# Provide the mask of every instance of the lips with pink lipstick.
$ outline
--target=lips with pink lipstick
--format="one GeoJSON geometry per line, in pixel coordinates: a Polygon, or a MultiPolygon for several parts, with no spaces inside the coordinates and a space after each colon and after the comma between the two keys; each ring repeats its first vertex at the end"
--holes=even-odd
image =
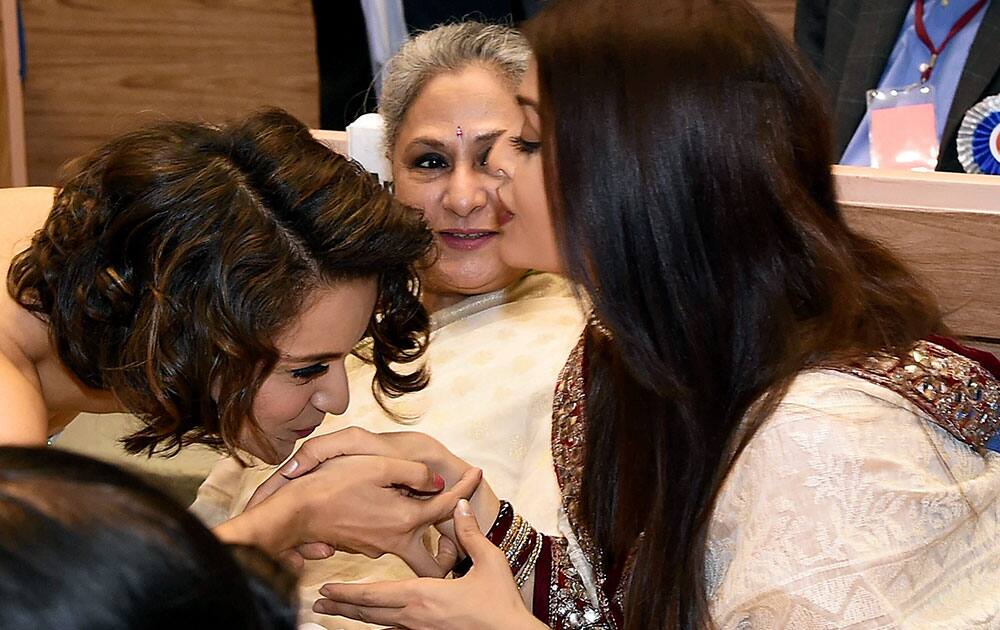
{"type": "Polygon", "coordinates": [[[494,230],[474,229],[457,229],[451,229],[439,230],[435,233],[440,237],[441,242],[450,248],[458,250],[475,250],[485,245],[498,235],[498,232],[494,230]]]}

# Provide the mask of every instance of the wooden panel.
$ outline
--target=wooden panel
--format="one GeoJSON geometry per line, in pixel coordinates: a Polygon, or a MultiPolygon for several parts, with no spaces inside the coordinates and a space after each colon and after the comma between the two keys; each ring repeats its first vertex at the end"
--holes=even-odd
{"type": "Polygon", "coordinates": [[[982,344],[1000,344],[1000,245],[1000,178],[954,174],[895,172],[835,166],[834,171],[846,217],[852,226],[885,244],[911,265],[936,293],[946,313],[946,321],[954,333],[982,344]]]}
{"type": "Polygon", "coordinates": [[[25,150],[25,141],[21,84],[19,74],[19,44],[16,15],[16,0],[0,0],[0,90],[2,97],[0,101],[0,187],[23,186],[27,184],[25,150]]]}
{"type": "Polygon", "coordinates": [[[11,53],[8,49],[10,45],[5,27],[8,21],[4,14],[8,0],[0,0],[0,187],[8,187],[13,186],[11,166],[11,138],[10,127],[8,123],[11,97],[7,84],[6,78],[8,73],[6,69],[6,63],[11,53]]]}
{"type": "Polygon", "coordinates": [[[315,34],[310,0],[159,0],[150,3],[131,0],[22,0],[27,47],[28,72],[25,99],[29,180],[35,184],[52,184],[59,165],[113,136],[150,120],[177,118],[218,121],[244,114],[265,105],[281,106],[311,126],[318,126],[318,74],[315,51],[315,34]]]}
{"type": "Polygon", "coordinates": [[[791,40],[793,36],[795,5],[795,0],[751,0],[751,4],[755,6],[771,19],[774,24],[791,40]]]}
{"type": "Polygon", "coordinates": [[[993,343],[974,340],[963,340],[969,345],[990,352],[1000,358],[1000,341],[995,342],[993,343]]]}

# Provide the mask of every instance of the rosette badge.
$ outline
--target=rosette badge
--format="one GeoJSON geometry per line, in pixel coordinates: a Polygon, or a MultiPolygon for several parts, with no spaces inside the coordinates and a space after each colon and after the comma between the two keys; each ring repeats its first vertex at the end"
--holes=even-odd
{"type": "Polygon", "coordinates": [[[967,112],[957,133],[957,145],[958,157],[966,172],[1000,175],[1000,94],[986,98],[967,112]]]}

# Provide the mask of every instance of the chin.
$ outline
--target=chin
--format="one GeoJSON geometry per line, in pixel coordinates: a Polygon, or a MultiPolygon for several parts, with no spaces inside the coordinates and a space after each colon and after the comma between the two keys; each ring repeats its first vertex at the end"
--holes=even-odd
{"type": "Polygon", "coordinates": [[[511,247],[513,248],[501,248],[500,253],[503,262],[509,267],[528,270],[545,271],[552,271],[551,269],[547,269],[538,255],[530,249],[511,247]]]}
{"type": "Polygon", "coordinates": [[[524,271],[503,267],[495,269],[487,269],[477,270],[471,273],[460,273],[450,274],[445,270],[440,271],[432,278],[432,282],[428,286],[429,291],[441,293],[456,293],[464,295],[475,295],[487,293],[501,289],[512,284],[524,271]]]}
{"type": "Polygon", "coordinates": [[[249,454],[268,465],[276,465],[281,463],[287,459],[293,451],[294,445],[289,443],[275,440],[267,442],[266,445],[255,443],[251,445],[247,445],[245,449],[249,454]]]}

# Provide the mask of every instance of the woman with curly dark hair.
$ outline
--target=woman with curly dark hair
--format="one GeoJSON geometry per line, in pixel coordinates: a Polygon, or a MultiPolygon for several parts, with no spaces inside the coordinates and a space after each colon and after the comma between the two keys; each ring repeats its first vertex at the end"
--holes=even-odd
{"type": "MultiPolygon", "coordinates": [[[[223,126],[169,122],[121,136],[69,165],[53,200],[48,189],[6,191],[0,202],[15,209],[0,239],[14,255],[7,271],[8,291],[0,304],[0,390],[6,409],[0,413],[0,443],[42,444],[80,412],[130,411],[145,425],[122,441],[129,452],[154,454],[201,442],[232,454],[239,448],[272,463],[279,462],[330,413],[343,413],[349,401],[343,362],[363,338],[372,338],[366,358],[376,365],[373,390],[379,400],[422,389],[428,379],[423,369],[396,370],[423,355],[429,320],[419,300],[414,264],[426,254],[432,238],[419,214],[400,205],[354,164],[315,141],[301,121],[272,109],[223,126]]],[[[310,492],[290,492],[222,527],[219,534],[277,551],[303,542],[322,541],[371,553],[392,551],[435,573],[437,567],[419,544],[420,524],[437,520],[455,505],[454,488],[427,503],[398,493],[395,486],[433,494],[443,490],[443,481],[426,467],[397,461],[357,459],[310,492]],[[346,501],[369,518],[404,514],[407,532],[396,542],[348,536],[333,512],[346,501]]]]}

